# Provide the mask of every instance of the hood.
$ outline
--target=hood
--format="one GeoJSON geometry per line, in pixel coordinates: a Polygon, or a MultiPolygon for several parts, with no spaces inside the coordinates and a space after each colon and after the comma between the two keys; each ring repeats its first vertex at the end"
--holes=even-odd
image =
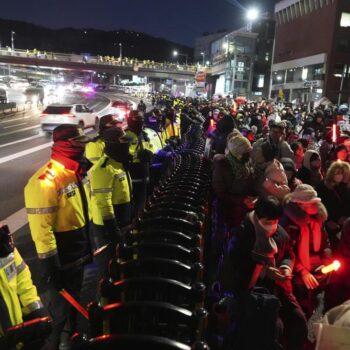
{"type": "MultiPolygon", "coordinates": [[[[302,210],[296,203],[291,202],[291,195],[289,194],[285,196],[283,207],[284,215],[288,217],[291,221],[299,226],[307,225],[309,222],[309,215],[302,210]]],[[[322,223],[327,220],[328,216],[327,211],[324,205],[320,202],[321,203],[317,203],[318,209],[318,213],[314,218],[321,223],[322,223]]]]}
{"type": "Polygon", "coordinates": [[[311,170],[311,168],[310,161],[312,156],[314,155],[319,157],[319,155],[317,151],[313,150],[307,150],[304,155],[303,166],[309,170],[311,170]]]}

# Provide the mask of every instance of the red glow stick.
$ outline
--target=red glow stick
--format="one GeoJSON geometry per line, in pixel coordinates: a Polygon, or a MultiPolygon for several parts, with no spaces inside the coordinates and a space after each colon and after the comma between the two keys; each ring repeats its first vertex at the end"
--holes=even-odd
{"type": "Polygon", "coordinates": [[[335,143],[337,142],[336,128],[336,124],[333,124],[332,131],[332,142],[335,143]]]}
{"type": "Polygon", "coordinates": [[[62,289],[59,293],[77,310],[80,314],[88,320],[89,320],[89,316],[87,310],[82,307],[73,297],[72,295],[68,293],[65,289],[62,289]]]}

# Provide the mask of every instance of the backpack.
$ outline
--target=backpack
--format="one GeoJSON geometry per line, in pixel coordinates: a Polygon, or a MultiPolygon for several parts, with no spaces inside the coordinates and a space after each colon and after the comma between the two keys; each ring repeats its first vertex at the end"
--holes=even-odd
{"type": "Polygon", "coordinates": [[[276,296],[270,293],[266,288],[254,287],[235,300],[231,315],[232,321],[232,328],[230,336],[232,349],[247,350],[279,350],[284,348],[278,343],[279,331],[279,320],[278,316],[280,307],[280,301],[276,296]]]}

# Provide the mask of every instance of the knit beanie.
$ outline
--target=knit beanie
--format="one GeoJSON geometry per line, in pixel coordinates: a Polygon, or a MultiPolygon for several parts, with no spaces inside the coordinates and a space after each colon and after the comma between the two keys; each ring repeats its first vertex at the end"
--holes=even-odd
{"type": "Polygon", "coordinates": [[[315,160],[320,159],[319,153],[317,151],[313,150],[307,150],[304,155],[303,166],[308,169],[311,170],[311,166],[310,163],[315,160]]]}
{"type": "Polygon", "coordinates": [[[296,167],[294,161],[290,158],[284,157],[280,160],[282,164],[285,171],[291,171],[294,175],[296,172],[296,167]]]}
{"type": "Polygon", "coordinates": [[[227,147],[229,151],[233,156],[237,157],[242,155],[246,153],[250,153],[252,151],[252,147],[248,139],[242,136],[237,136],[229,139],[227,143],[227,147]]]}
{"type": "Polygon", "coordinates": [[[285,183],[286,185],[288,181],[283,166],[279,161],[275,159],[271,164],[269,164],[265,170],[265,177],[274,181],[276,181],[280,183],[285,183]]]}
{"type": "Polygon", "coordinates": [[[296,187],[295,191],[290,194],[291,202],[298,203],[317,203],[321,202],[321,198],[317,197],[317,193],[313,188],[311,185],[305,184],[301,184],[296,187]]]}

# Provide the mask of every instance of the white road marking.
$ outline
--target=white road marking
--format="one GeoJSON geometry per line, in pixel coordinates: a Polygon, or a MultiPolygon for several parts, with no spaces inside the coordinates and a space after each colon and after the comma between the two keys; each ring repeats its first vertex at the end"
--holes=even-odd
{"type": "Polygon", "coordinates": [[[49,142],[44,144],[43,144],[29,149],[6,156],[2,158],[0,158],[0,164],[2,164],[13,160],[27,155],[41,150],[47,148],[51,147],[52,143],[53,142],[49,142]]]}
{"type": "Polygon", "coordinates": [[[0,136],[0,137],[5,136],[6,136],[17,133],[24,131],[40,128],[42,126],[40,125],[36,125],[34,126],[33,126],[17,130],[11,131],[5,133],[1,133],[0,136]]]}
{"type": "Polygon", "coordinates": [[[8,120],[0,121],[0,125],[1,124],[7,123],[19,120],[28,119],[34,116],[25,116],[27,117],[22,117],[10,119],[8,120]]]}
{"type": "Polygon", "coordinates": [[[45,136],[44,135],[43,133],[39,133],[39,134],[26,138],[15,141],[8,143],[0,145],[0,148],[6,147],[12,145],[23,142],[27,141],[41,137],[45,136]]]}
{"type": "Polygon", "coordinates": [[[8,126],[4,126],[3,128],[5,129],[12,128],[24,125],[26,125],[29,123],[25,122],[23,123],[21,123],[8,126]]]}
{"type": "Polygon", "coordinates": [[[26,212],[26,208],[23,208],[6,218],[2,220],[2,223],[8,225],[10,230],[13,234],[20,229],[25,225],[28,223],[27,213],[26,212]]]}

